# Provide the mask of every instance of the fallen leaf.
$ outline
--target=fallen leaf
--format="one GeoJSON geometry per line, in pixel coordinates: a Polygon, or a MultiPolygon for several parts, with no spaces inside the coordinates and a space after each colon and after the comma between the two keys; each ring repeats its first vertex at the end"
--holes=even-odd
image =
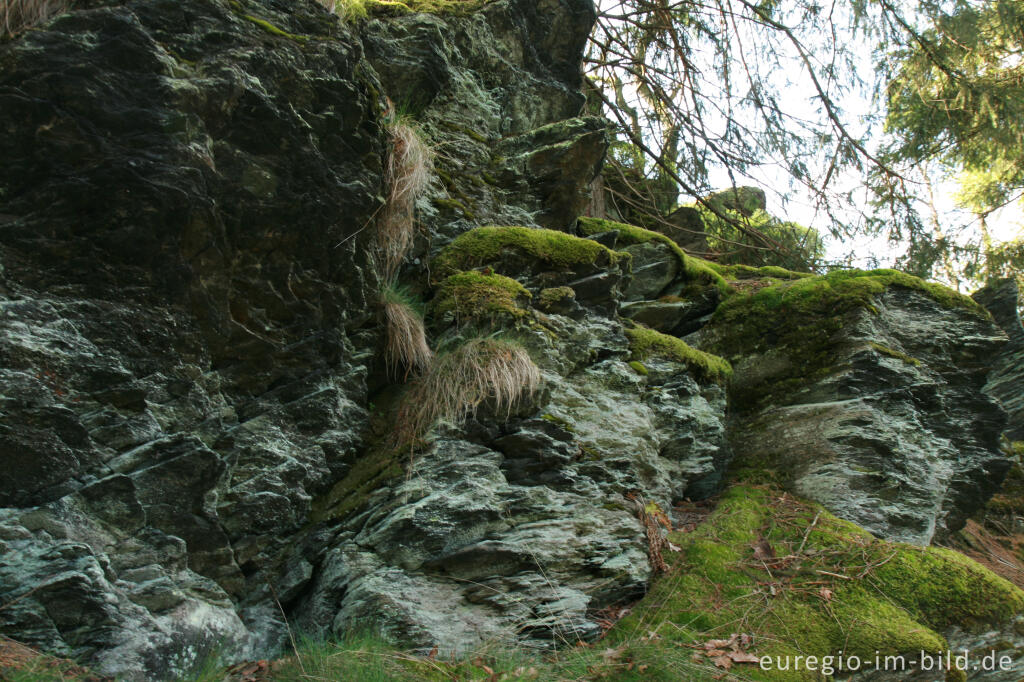
{"type": "Polygon", "coordinates": [[[831,601],[833,597],[833,593],[830,589],[823,587],[819,592],[820,596],[826,601],[831,601]]]}
{"type": "Polygon", "coordinates": [[[712,661],[716,667],[722,668],[726,670],[730,670],[733,664],[731,658],[727,655],[723,655],[712,659],[712,661]]]}
{"type": "Polygon", "coordinates": [[[646,664],[642,664],[638,666],[638,671],[642,673],[646,671],[650,665],[646,664]]]}
{"type": "Polygon", "coordinates": [[[434,646],[430,651],[427,656],[428,660],[434,660],[436,657],[438,653],[438,647],[434,646]]]}
{"type": "Polygon", "coordinates": [[[729,657],[734,663],[752,663],[756,664],[760,662],[760,657],[754,654],[747,652],[730,652],[729,657]]]}
{"type": "Polygon", "coordinates": [[[625,649],[625,645],[614,649],[610,648],[605,650],[602,655],[603,660],[609,663],[617,661],[621,656],[625,649]]]}
{"type": "Polygon", "coordinates": [[[754,557],[759,560],[763,561],[775,558],[775,553],[770,544],[765,539],[761,539],[756,543],[754,545],[754,557]]]}
{"type": "Polygon", "coordinates": [[[728,640],[720,639],[714,640],[710,640],[704,643],[704,647],[707,649],[718,649],[730,647],[734,647],[738,639],[739,635],[733,633],[728,640]]]}
{"type": "Polygon", "coordinates": [[[711,658],[715,657],[719,657],[727,655],[726,651],[722,649],[712,649],[705,652],[705,656],[711,658]]]}

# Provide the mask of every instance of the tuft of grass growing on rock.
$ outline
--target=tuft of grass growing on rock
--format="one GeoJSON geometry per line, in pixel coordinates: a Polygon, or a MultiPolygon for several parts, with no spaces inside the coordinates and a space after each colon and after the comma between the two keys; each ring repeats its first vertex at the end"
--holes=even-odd
{"type": "Polygon", "coordinates": [[[388,194],[377,220],[377,249],[382,255],[382,273],[385,279],[393,279],[412,244],[415,233],[415,202],[424,192],[429,184],[433,168],[433,152],[418,129],[407,119],[391,114],[386,127],[390,141],[390,148],[386,163],[384,179],[388,194]]]}
{"type": "Polygon", "coordinates": [[[0,38],[12,37],[41,24],[53,17],[66,11],[71,6],[71,0],[4,0],[0,5],[0,38]]]}
{"type": "Polygon", "coordinates": [[[693,348],[680,339],[640,325],[624,330],[630,342],[633,361],[642,361],[652,356],[660,357],[684,364],[697,376],[698,380],[723,383],[732,375],[732,367],[727,361],[720,357],[693,348]]]}
{"type": "Polygon", "coordinates": [[[541,382],[540,371],[522,346],[509,340],[486,337],[476,337],[468,340],[451,350],[438,354],[428,371],[416,379],[403,397],[397,413],[395,428],[395,440],[398,445],[409,445],[421,440],[438,421],[457,423],[475,412],[486,400],[496,412],[504,411],[509,415],[516,405],[536,392],[541,382]]]}
{"type": "Polygon", "coordinates": [[[405,290],[394,287],[387,287],[382,293],[381,302],[386,334],[385,349],[385,360],[389,371],[396,375],[400,368],[405,368],[406,373],[415,369],[424,370],[430,365],[434,355],[427,341],[421,307],[405,290]]]}

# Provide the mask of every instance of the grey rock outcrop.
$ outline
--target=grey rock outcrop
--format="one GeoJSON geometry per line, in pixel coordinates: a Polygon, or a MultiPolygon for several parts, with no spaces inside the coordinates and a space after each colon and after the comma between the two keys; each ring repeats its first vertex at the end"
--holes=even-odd
{"type": "MultiPolygon", "coordinates": [[[[891,285],[868,306],[859,306],[837,316],[830,327],[807,319],[787,319],[780,310],[776,332],[783,337],[789,327],[808,329],[795,335],[797,346],[772,345],[760,336],[749,336],[736,360],[731,392],[738,409],[730,423],[730,440],[736,452],[736,466],[769,471],[795,493],[818,502],[840,517],[850,520],[884,538],[925,545],[960,528],[1000,485],[1010,465],[998,444],[1006,417],[997,403],[982,392],[991,359],[1005,343],[1005,335],[980,312],[938,302],[922,292],[891,285]],[[827,330],[821,347],[809,351],[798,343],[810,344],[820,329],[827,330]]],[[[703,346],[713,350],[739,336],[734,326],[713,323],[699,334],[703,346]]]]}
{"type": "MultiPolygon", "coordinates": [[[[398,282],[428,299],[438,285],[430,266],[455,237],[489,224],[572,231],[607,148],[604,120],[584,114],[579,58],[596,13],[591,0],[497,0],[467,14],[409,14],[346,24],[311,0],[80,0],[65,14],[0,46],[0,134],[6,142],[0,179],[0,633],[128,679],[188,678],[213,652],[232,660],[280,652],[289,625],[315,635],[375,626],[403,645],[463,652],[490,640],[544,647],[600,634],[599,611],[642,595],[651,576],[648,539],[637,510],[717,492],[736,447],[743,465],[785,469],[794,488],[881,534],[921,542],[950,529],[997,484],[1003,462],[995,451],[1003,414],[981,391],[987,362],[1003,338],[986,319],[895,287],[851,315],[830,344],[834,372],[802,378],[768,402],[744,401],[743,391],[791,370],[794,361],[765,334],[739,356],[728,425],[726,389],[677,353],[637,357],[630,318],[675,335],[697,332],[709,348],[720,330],[712,316],[723,294],[662,243],[631,244],[568,264],[511,246],[468,267],[517,279],[515,315],[488,319],[476,332],[514,336],[539,367],[544,387],[506,415],[486,403],[463,423],[440,424],[416,453],[389,447],[393,408],[403,389],[385,366],[379,301],[383,285],[372,255],[389,142],[384,118],[392,104],[412,118],[436,153],[433,177],[415,209],[419,230],[398,282]]],[[[472,333],[464,320],[437,315],[427,321],[435,340],[472,333]]]]}

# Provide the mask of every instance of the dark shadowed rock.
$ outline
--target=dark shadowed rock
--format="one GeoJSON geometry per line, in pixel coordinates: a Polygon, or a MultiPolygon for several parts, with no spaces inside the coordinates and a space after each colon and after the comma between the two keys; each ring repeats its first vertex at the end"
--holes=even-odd
{"type": "Polygon", "coordinates": [[[1007,437],[1012,441],[1024,441],[1024,333],[1019,312],[1021,304],[1016,279],[1004,279],[977,292],[972,297],[991,311],[996,322],[1006,334],[1009,341],[995,358],[985,390],[999,401],[1008,414],[1007,437]]]}

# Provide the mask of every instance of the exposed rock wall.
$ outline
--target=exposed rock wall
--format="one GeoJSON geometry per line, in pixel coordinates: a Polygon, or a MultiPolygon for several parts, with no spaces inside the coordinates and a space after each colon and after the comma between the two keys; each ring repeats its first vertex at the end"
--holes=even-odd
{"type": "Polygon", "coordinates": [[[353,627],[376,627],[402,644],[462,651],[492,639],[549,646],[598,634],[599,610],[642,595],[653,573],[643,516],[719,490],[735,447],[748,470],[784,469],[793,488],[882,535],[922,542],[954,526],[997,485],[1005,463],[997,449],[1003,414],[981,391],[989,358],[1005,339],[985,316],[906,288],[884,287],[860,305],[823,318],[833,334],[806,371],[772,332],[746,338],[749,345],[722,344],[730,329],[715,310],[759,285],[803,286],[780,269],[713,268],[689,258],[662,236],[622,225],[576,225],[607,147],[604,121],[584,114],[579,60],[596,12],[590,0],[499,0],[465,15],[408,14],[345,25],[312,0],[79,0],[73,11],[0,46],[0,132],[6,142],[0,185],[0,632],[131,680],[184,677],[214,649],[227,659],[273,654],[286,642],[286,622],[311,634],[340,634],[353,627]],[[372,254],[389,144],[383,118],[392,107],[414,121],[435,151],[435,172],[416,208],[418,231],[398,283],[427,299],[429,336],[439,352],[475,334],[501,334],[528,349],[543,378],[541,389],[506,414],[485,404],[464,423],[441,424],[416,450],[393,448],[394,412],[405,378],[386,371],[379,303],[383,283],[372,254]],[[506,289],[469,291],[485,304],[467,312],[450,278],[467,275],[506,289]],[[736,361],[736,380],[726,389],[729,364],[678,341],[709,323],[698,340],[736,361]],[[782,391],[760,392],[780,376],[794,380],[782,391]],[[634,327],[629,317],[667,333],[634,327]]]}
{"type": "MultiPolygon", "coordinates": [[[[370,618],[413,643],[455,646],[509,633],[528,621],[527,637],[551,638],[559,627],[593,634],[592,609],[642,592],[649,574],[643,533],[626,490],[671,502],[673,458],[649,470],[677,429],[667,416],[685,408],[643,398],[645,381],[615,358],[629,354],[621,328],[609,320],[560,330],[593,346],[548,348],[552,411],[580,409],[594,389],[581,378],[599,360],[617,372],[622,395],[636,403],[636,423],[609,428],[593,415],[593,443],[651,428],[641,453],[610,452],[608,461],[577,462],[552,489],[542,486],[543,457],[577,461],[582,451],[567,431],[537,417],[499,433],[494,420],[484,441],[456,434],[421,456],[413,472],[351,507],[363,515],[317,515],[316,502],[361,474],[371,459],[371,390],[384,384],[375,301],[381,285],[370,258],[373,216],[380,206],[386,137],[380,125],[386,95],[407,109],[436,145],[438,173],[418,210],[425,234],[410,262],[414,287],[430,251],[471,226],[491,221],[570,229],[605,151],[604,122],[581,117],[579,55],[595,14],[590,2],[498,2],[466,17],[417,15],[347,27],[314,2],[77,2],[75,10],[0,47],[0,130],[9,142],[1,171],[2,433],[0,624],[5,634],[94,664],[104,672],[149,679],[182,675],[215,648],[228,659],[273,652],[284,636],[284,615],[316,633],[370,618]],[[464,577],[496,563],[507,567],[488,588],[470,589],[464,577]],[[514,458],[501,454],[518,442],[555,443],[553,450],[517,448],[514,458]]],[[[710,449],[721,447],[723,399],[669,368],[657,382],[705,415],[710,449]]]]}

